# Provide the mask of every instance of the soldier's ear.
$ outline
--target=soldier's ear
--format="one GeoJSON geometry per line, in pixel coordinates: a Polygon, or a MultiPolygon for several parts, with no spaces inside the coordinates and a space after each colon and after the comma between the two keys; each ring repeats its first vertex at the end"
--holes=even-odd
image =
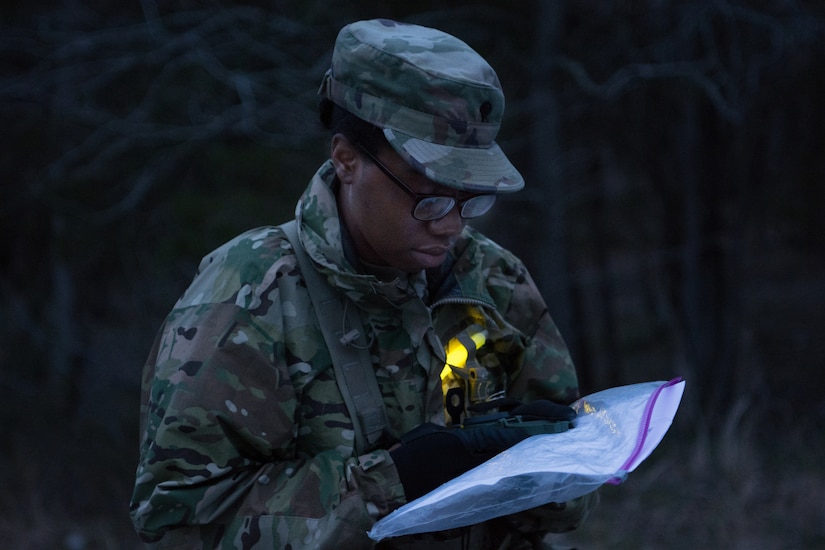
{"type": "Polygon", "coordinates": [[[341,183],[349,183],[360,159],[357,149],[343,134],[336,134],[332,137],[331,144],[331,158],[336,171],[336,175],[341,183]]]}

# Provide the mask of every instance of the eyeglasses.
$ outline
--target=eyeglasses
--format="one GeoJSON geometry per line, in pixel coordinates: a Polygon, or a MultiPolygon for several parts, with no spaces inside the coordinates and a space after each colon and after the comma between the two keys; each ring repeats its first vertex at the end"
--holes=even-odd
{"type": "Polygon", "coordinates": [[[373,154],[363,146],[359,144],[359,149],[392,181],[413,198],[415,202],[412,212],[413,217],[420,221],[432,221],[442,219],[452,210],[454,206],[458,205],[461,218],[466,219],[476,218],[488,212],[496,201],[496,194],[484,194],[476,195],[463,199],[442,195],[417,193],[386,166],[373,154]]]}

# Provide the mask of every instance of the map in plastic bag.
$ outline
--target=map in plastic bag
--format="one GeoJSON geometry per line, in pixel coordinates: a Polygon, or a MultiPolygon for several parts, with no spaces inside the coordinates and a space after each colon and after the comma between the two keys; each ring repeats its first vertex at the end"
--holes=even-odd
{"type": "Polygon", "coordinates": [[[592,492],[605,483],[619,483],[645,459],[661,441],[671,424],[683,395],[685,382],[679,378],[666,382],[650,382],[612,388],[586,396],[570,405],[578,412],[573,428],[563,433],[536,435],[528,438],[486,462],[398,509],[374,524],[368,535],[375,540],[417,533],[437,531],[479,523],[497,517],[514,513],[552,502],[564,502],[592,492]]]}

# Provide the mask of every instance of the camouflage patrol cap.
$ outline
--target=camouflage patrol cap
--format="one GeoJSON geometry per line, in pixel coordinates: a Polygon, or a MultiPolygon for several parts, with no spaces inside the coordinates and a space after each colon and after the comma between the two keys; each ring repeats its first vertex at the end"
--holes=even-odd
{"type": "Polygon", "coordinates": [[[523,178],[494,141],[501,124],[505,101],[497,75],[490,65],[463,41],[436,29],[386,20],[368,20],[349,24],[339,32],[333,53],[331,67],[324,77],[320,93],[356,116],[381,128],[390,144],[410,165],[430,179],[452,188],[473,192],[502,193],[518,191],[524,186],[523,178]]]}

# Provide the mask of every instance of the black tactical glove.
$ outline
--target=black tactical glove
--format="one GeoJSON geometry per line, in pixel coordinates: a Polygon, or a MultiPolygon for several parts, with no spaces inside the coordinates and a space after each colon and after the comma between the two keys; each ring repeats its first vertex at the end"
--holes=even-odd
{"type": "Polygon", "coordinates": [[[538,400],[526,403],[520,403],[508,411],[511,416],[521,416],[523,420],[527,421],[536,420],[563,421],[572,421],[576,416],[575,410],[568,406],[559,404],[548,400],[538,400]]]}
{"type": "MultiPolygon", "coordinates": [[[[494,408],[507,413],[511,417],[521,416],[525,420],[571,421],[576,417],[576,411],[570,407],[547,400],[538,400],[526,403],[512,398],[502,398],[492,401],[479,403],[470,407],[471,411],[475,413],[483,413],[494,408]]],[[[475,421],[478,417],[471,417],[470,420],[475,421]]]]}
{"type": "Polygon", "coordinates": [[[471,429],[455,428],[448,428],[429,423],[421,425],[402,436],[401,446],[390,452],[395,464],[408,501],[412,500],[427,493],[433,489],[482,463],[527,437],[528,433],[515,429],[503,429],[493,426],[484,426],[471,429]]]}
{"type": "Polygon", "coordinates": [[[499,413],[485,417],[474,417],[472,423],[466,423],[466,427],[448,428],[429,423],[423,424],[401,437],[401,446],[390,452],[395,464],[408,501],[418,498],[444,483],[475,467],[533,434],[542,432],[521,428],[516,423],[500,424],[500,419],[539,420],[555,422],[572,420],[576,415],[572,408],[546,401],[537,401],[532,403],[518,404],[509,412],[499,413]]]}

